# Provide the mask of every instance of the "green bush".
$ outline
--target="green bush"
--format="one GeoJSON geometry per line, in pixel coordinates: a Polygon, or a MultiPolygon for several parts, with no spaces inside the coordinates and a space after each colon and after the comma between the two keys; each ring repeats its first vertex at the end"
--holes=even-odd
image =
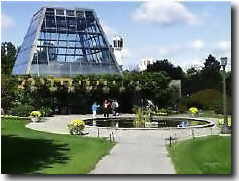
{"type": "Polygon", "coordinates": [[[133,123],[135,126],[136,127],[143,127],[145,126],[145,122],[148,121],[148,117],[147,116],[142,108],[138,108],[136,112],[135,118],[133,122],[133,123]]]}
{"type": "Polygon", "coordinates": [[[217,90],[211,89],[207,89],[205,90],[199,91],[189,96],[182,98],[180,102],[179,107],[184,110],[189,108],[191,107],[195,107],[206,110],[213,110],[220,107],[222,104],[222,94],[217,90]]]}
{"type": "Polygon", "coordinates": [[[46,117],[52,115],[53,112],[51,108],[49,107],[42,107],[38,110],[41,112],[42,116],[42,117],[46,117]]]}
{"type": "Polygon", "coordinates": [[[91,112],[91,104],[95,101],[100,104],[106,99],[117,99],[120,106],[119,111],[123,113],[130,113],[132,109],[133,105],[139,105],[141,99],[151,99],[158,107],[167,107],[169,104],[172,90],[168,88],[168,85],[170,78],[161,73],[150,73],[146,72],[143,74],[134,72],[136,73],[126,73],[122,76],[116,75],[81,75],[71,78],[64,78],[42,77],[40,78],[27,76],[15,77],[7,77],[2,80],[3,89],[2,90],[2,106],[8,115],[10,108],[16,114],[14,110],[16,104],[27,105],[34,106],[35,110],[39,110],[46,114],[46,117],[51,111],[46,109],[41,107],[49,107],[53,109],[57,108],[59,113],[66,114],[85,114],[91,112]],[[104,92],[104,88],[110,89],[104,92]],[[125,91],[121,91],[122,86],[125,91]],[[56,88],[53,92],[52,87],[56,88]],[[35,99],[39,97],[42,99],[35,99]]]}
{"type": "Polygon", "coordinates": [[[1,108],[3,108],[6,114],[8,114],[10,109],[15,105],[15,101],[18,94],[17,90],[17,86],[18,82],[16,77],[14,76],[12,76],[1,74],[1,108]]]}
{"type": "MultiPolygon", "coordinates": [[[[182,112],[186,111],[187,109],[191,107],[195,107],[206,110],[213,110],[218,114],[222,114],[223,112],[223,105],[222,94],[220,91],[213,89],[206,89],[195,93],[190,96],[185,97],[181,99],[179,106],[179,111],[182,112]]],[[[232,112],[232,108],[231,99],[228,95],[227,100],[227,108],[228,114],[231,114],[232,112]]]]}
{"type": "Polygon", "coordinates": [[[33,110],[34,112],[34,107],[30,105],[22,104],[18,104],[20,105],[17,105],[14,107],[10,109],[10,114],[12,115],[24,117],[28,117],[33,110]]]}
{"type": "Polygon", "coordinates": [[[178,105],[178,111],[181,113],[185,113],[187,110],[187,106],[181,103],[181,104],[178,105]]]}
{"type": "MultiPolygon", "coordinates": [[[[204,89],[206,90],[199,91],[191,95],[191,101],[197,103],[202,109],[211,110],[212,110],[217,106],[222,104],[222,94],[218,90],[212,89],[204,89]]],[[[195,104],[194,106],[196,106],[195,104]]]]}
{"type": "MultiPolygon", "coordinates": [[[[224,112],[223,108],[223,104],[221,101],[219,105],[219,102],[218,104],[214,104],[214,106],[213,110],[214,110],[216,114],[223,114],[223,110],[224,112]]],[[[231,97],[227,97],[227,114],[231,115],[232,113],[232,102],[231,97]]]]}

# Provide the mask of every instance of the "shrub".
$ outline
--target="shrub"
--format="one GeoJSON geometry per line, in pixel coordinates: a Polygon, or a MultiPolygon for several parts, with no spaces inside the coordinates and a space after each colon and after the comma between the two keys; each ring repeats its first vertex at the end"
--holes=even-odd
{"type": "Polygon", "coordinates": [[[185,112],[189,109],[188,108],[196,106],[196,107],[201,108],[203,107],[199,104],[199,103],[194,100],[192,100],[192,98],[188,96],[182,98],[181,99],[178,106],[179,112],[185,112]]]}
{"type": "Polygon", "coordinates": [[[1,107],[4,109],[5,113],[9,114],[11,109],[15,104],[15,101],[18,93],[17,92],[17,88],[18,82],[16,77],[14,76],[12,76],[1,74],[1,107]]]}
{"type": "Polygon", "coordinates": [[[181,104],[178,105],[178,111],[181,113],[183,113],[187,111],[187,106],[181,103],[181,104]]]}
{"type": "Polygon", "coordinates": [[[10,114],[12,115],[24,117],[28,117],[30,113],[34,110],[34,107],[30,105],[22,104],[18,105],[16,105],[16,106],[10,109],[10,114]]]}
{"type": "Polygon", "coordinates": [[[68,124],[68,126],[70,134],[82,135],[83,134],[82,132],[85,127],[85,122],[81,120],[72,120],[70,124],[68,124]]]}
{"type": "MultiPolygon", "coordinates": [[[[191,107],[195,107],[206,110],[215,110],[216,113],[223,113],[223,109],[222,94],[217,90],[211,89],[207,89],[195,93],[190,96],[182,98],[179,105],[179,111],[182,112],[186,111],[187,109],[191,107]]],[[[231,103],[230,98],[229,96],[227,100],[228,104],[228,114],[232,113],[231,112],[231,103]]]]}
{"type": "Polygon", "coordinates": [[[207,109],[211,110],[215,108],[215,106],[220,105],[222,102],[222,95],[218,90],[212,89],[207,89],[200,91],[193,94],[192,93],[191,100],[191,101],[203,107],[200,108],[207,109]]]}
{"type": "Polygon", "coordinates": [[[53,112],[51,108],[47,107],[41,107],[39,110],[41,113],[43,117],[45,117],[50,116],[53,112]]]}
{"type": "Polygon", "coordinates": [[[162,73],[150,73],[146,72],[143,74],[139,73],[125,72],[124,76],[108,75],[80,75],[73,78],[56,78],[52,77],[44,78],[39,78],[26,76],[18,77],[11,77],[12,79],[5,78],[2,82],[2,106],[8,115],[12,113],[8,112],[15,104],[33,105],[35,108],[24,114],[27,115],[33,110],[39,110],[43,116],[48,116],[51,112],[50,108],[41,108],[44,107],[58,108],[60,113],[67,114],[65,113],[84,114],[89,113],[92,102],[96,101],[98,102],[102,102],[106,99],[117,99],[120,105],[120,112],[127,113],[131,112],[133,105],[140,105],[140,99],[150,99],[157,105],[161,107],[169,105],[171,93],[171,89],[168,88],[168,84],[171,79],[162,73]],[[106,85],[110,90],[105,92],[102,90],[106,85]],[[56,88],[53,92],[49,90],[50,86],[56,88]],[[91,87],[91,89],[87,91],[86,87],[91,87]],[[121,91],[123,86],[125,91],[121,91]],[[37,97],[41,97],[41,99],[36,99],[37,97]],[[74,92],[73,89],[68,89],[74,87],[74,92]]]}
{"type": "Polygon", "coordinates": [[[143,127],[145,126],[145,122],[146,122],[150,121],[148,115],[146,115],[144,110],[142,108],[138,108],[136,111],[135,119],[134,119],[133,123],[135,127],[143,127]]]}
{"type": "MultiPolygon", "coordinates": [[[[215,113],[219,114],[223,114],[223,102],[221,101],[220,103],[216,104],[215,103],[213,110],[214,108],[215,113]]],[[[227,97],[227,114],[231,115],[232,113],[232,102],[231,97],[227,97]]]]}

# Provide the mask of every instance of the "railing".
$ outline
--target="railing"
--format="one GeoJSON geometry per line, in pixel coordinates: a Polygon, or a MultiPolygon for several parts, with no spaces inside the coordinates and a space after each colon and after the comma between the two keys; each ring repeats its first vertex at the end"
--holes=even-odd
{"type": "Polygon", "coordinates": [[[178,140],[193,139],[198,137],[214,135],[219,135],[221,133],[221,129],[216,127],[209,127],[207,128],[194,128],[176,129],[171,129],[165,140],[166,140],[167,144],[171,145],[176,143],[178,140]]]}

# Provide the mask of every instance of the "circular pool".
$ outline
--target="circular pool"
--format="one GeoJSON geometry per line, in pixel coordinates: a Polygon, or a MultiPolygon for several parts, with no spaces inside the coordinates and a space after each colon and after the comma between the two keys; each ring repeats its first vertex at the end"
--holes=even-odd
{"type": "Polygon", "coordinates": [[[155,128],[153,129],[160,128],[179,128],[206,127],[214,126],[214,122],[208,120],[195,118],[175,117],[156,117],[152,118],[150,122],[148,122],[141,124],[136,124],[134,121],[135,117],[114,117],[112,118],[97,118],[93,120],[92,119],[88,119],[84,120],[86,124],[86,125],[90,126],[105,127],[109,127],[124,128],[128,129],[135,128],[141,128],[139,129],[146,128],[144,129],[151,128],[155,128]]]}

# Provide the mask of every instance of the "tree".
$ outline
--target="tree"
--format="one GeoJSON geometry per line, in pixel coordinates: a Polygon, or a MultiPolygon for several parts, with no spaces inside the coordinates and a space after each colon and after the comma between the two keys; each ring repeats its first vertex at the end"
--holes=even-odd
{"type": "Polygon", "coordinates": [[[216,89],[220,91],[221,91],[222,85],[222,77],[220,71],[220,62],[216,60],[217,59],[210,54],[206,60],[205,59],[204,66],[200,74],[201,80],[201,90],[206,89],[216,89]]]}
{"type": "Polygon", "coordinates": [[[154,63],[149,65],[148,66],[146,71],[149,72],[163,72],[163,71],[167,73],[169,77],[170,76],[173,79],[179,79],[181,80],[185,78],[185,74],[180,66],[175,66],[166,59],[162,60],[158,60],[154,63]]]}
{"type": "Polygon", "coordinates": [[[201,71],[198,67],[193,66],[187,70],[186,73],[186,77],[182,82],[182,95],[190,95],[195,92],[196,92],[201,89],[201,84],[200,86],[201,79],[200,75],[201,71]]]}
{"type": "Polygon", "coordinates": [[[188,79],[189,78],[190,78],[198,74],[199,74],[200,70],[198,69],[196,68],[198,67],[193,66],[191,67],[186,71],[188,79]]]}
{"type": "Polygon", "coordinates": [[[16,48],[11,42],[3,42],[1,45],[1,73],[4,74],[9,74],[7,75],[11,74],[16,58],[17,49],[16,48]]]}
{"type": "Polygon", "coordinates": [[[232,94],[232,84],[231,80],[232,82],[231,78],[232,80],[231,75],[231,71],[229,72],[227,72],[226,79],[227,94],[227,95],[231,96],[232,94]]]}
{"type": "Polygon", "coordinates": [[[222,77],[220,71],[220,62],[216,60],[216,58],[210,54],[209,55],[206,60],[205,58],[204,66],[200,69],[196,67],[192,67],[187,70],[186,73],[186,80],[185,78],[183,82],[182,80],[182,91],[183,95],[190,95],[201,90],[208,89],[215,89],[219,91],[223,90],[222,89],[222,77]]]}
{"type": "Polygon", "coordinates": [[[9,110],[12,106],[13,108],[15,101],[16,103],[16,98],[18,93],[17,92],[17,83],[18,83],[16,78],[15,77],[3,74],[2,73],[1,80],[1,106],[4,110],[5,111],[9,110]]]}

